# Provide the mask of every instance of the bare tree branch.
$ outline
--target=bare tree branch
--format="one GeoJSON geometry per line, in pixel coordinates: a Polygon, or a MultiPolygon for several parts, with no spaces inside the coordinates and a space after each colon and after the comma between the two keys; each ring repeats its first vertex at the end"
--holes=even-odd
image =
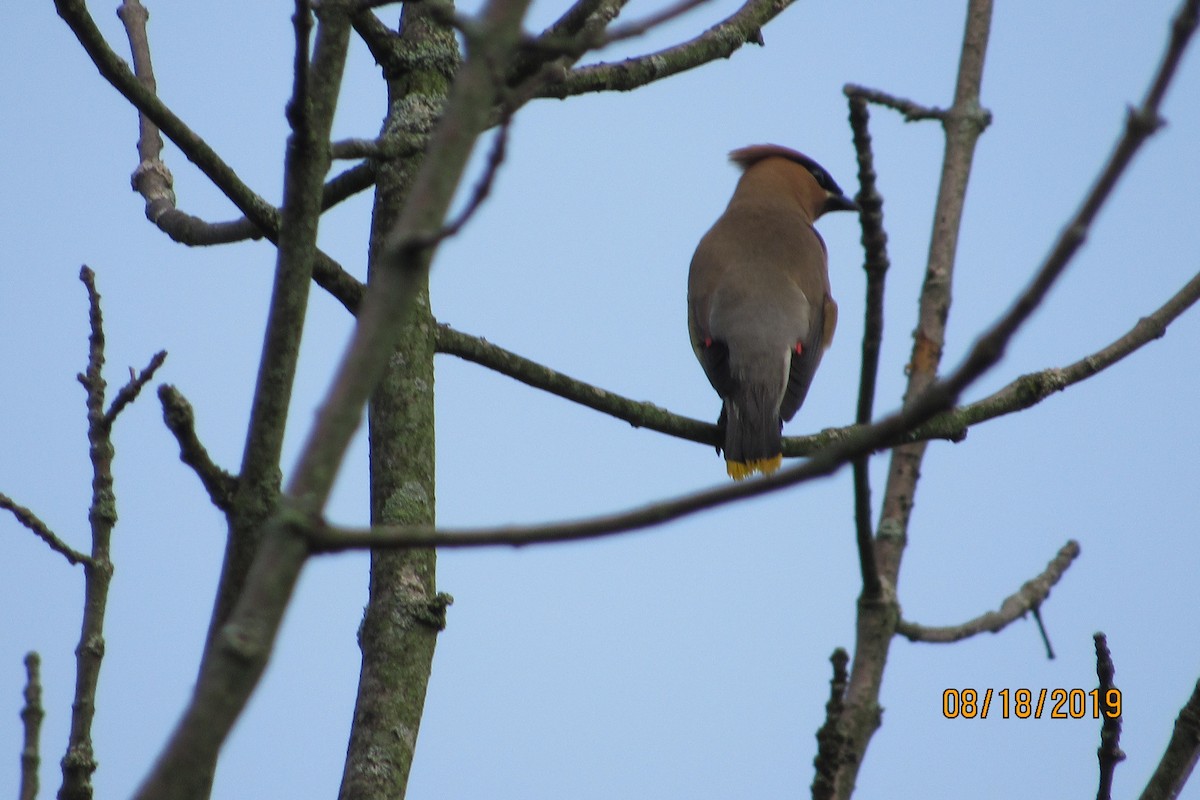
{"type": "MultiPolygon", "coordinates": [[[[1164,334],[1169,324],[1200,300],[1200,272],[1161,307],[1138,321],[1132,329],[1105,347],[1064,367],[1053,367],[1020,376],[998,391],[973,403],[944,412],[881,447],[905,442],[935,440],[962,441],[969,427],[1032,407],[1066,388],[1098,374],[1164,334]]],[[[635,401],[571,377],[444,324],[437,325],[437,351],[468,360],[529,385],[637,426],[712,447],[718,439],[715,424],[677,415],[652,403],[635,401]]],[[[861,425],[824,430],[814,435],[784,438],[784,452],[787,457],[807,456],[858,433],[861,425]]]]}
{"type": "Polygon", "coordinates": [[[1101,743],[1098,749],[1099,773],[1099,782],[1097,800],[1111,800],[1112,784],[1116,765],[1127,757],[1120,747],[1121,720],[1120,704],[1110,703],[1110,692],[1117,691],[1114,683],[1115,667],[1107,643],[1105,635],[1098,631],[1094,636],[1099,686],[1097,706],[1102,712],[1101,743]]]}
{"type": "Polygon", "coordinates": [[[813,762],[816,773],[811,789],[813,800],[833,800],[835,789],[834,779],[846,749],[847,739],[838,729],[838,722],[844,709],[845,694],[849,679],[848,669],[849,654],[841,647],[835,650],[830,659],[833,667],[833,676],[830,682],[830,697],[826,705],[825,721],[817,733],[818,750],[813,762]]]}
{"type": "Polygon", "coordinates": [[[130,369],[131,374],[130,381],[119,390],[110,407],[103,417],[103,424],[110,429],[118,415],[123,411],[125,407],[135,400],[143,388],[152,378],[165,361],[167,355],[166,351],[159,351],[152,358],[148,365],[139,373],[135,373],[130,369]]]}
{"type": "Polygon", "coordinates": [[[44,717],[44,710],[42,706],[42,689],[40,681],[40,656],[35,652],[28,652],[24,660],[27,677],[24,692],[24,705],[20,713],[24,728],[24,737],[21,755],[21,780],[18,798],[22,800],[36,800],[39,788],[39,778],[40,754],[39,745],[41,724],[44,717]]]}
{"type": "MultiPolygon", "coordinates": [[[[859,192],[856,199],[860,207],[861,238],[865,253],[866,290],[862,364],[856,418],[856,424],[867,424],[872,420],[884,323],[883,306],[886,273],[890,264],[887,252],[887,236],[883,224],[883,200],[877,189],[867,105],[861,98],[849,96],[850,120],[858,163],[859,192]]],[[[873,544],[871,494],[869,467],[870,453],[855,459],[852,465],[853,473],[856,539],[865,596],[878,597],[882,590],[873,544]]]]}
{"type": "Polygon", "coordinates": [[[191,468],[200,479],[212,502],[217,508],[226,513],[231,512],[237,487],[237,478],[215,464],[197,436],[193,409],[184,396],[173,386],[164,384],[159,387],[158,394],[163,410],[164,422],[176,439],[180,448],[180,460],[191,468]]]}
{"type": "MultiPolygon", "coordinates": [[[[675,19],[705,3],[710,0],[677,0],[677,2],[640,20],[611,28],[606,27],[609,19],[603,19],[599,13],[593,16],[591,22],[603,20],[603,24],[590,25],[577,32],[559,35],[546,33],[522,43],[526,51],[550,57],[569,56],[575,60],[590,50],[602,48],[614,43],[643,35],[656,27],[675,19]]],[[[625,4],[614,5],[612,19],[625,4]]],[[[597,11],[603,10],[604,6],[598,6],[597,11]]]]}
{"type": "Polygon", "coordinates": [[[628,0],[577,0],[557,21],[535,38],[522,37],[518,54],[513,60],[507,80],[509,87],[518,85],[541,72],[547,77],[565,74],[588,49],[588,42],[601,42],[609,24],[618,17],[628,0]]]}
{"type": "MultiPolygon", "coordinates": [[[[884,92],[855,84],[846,84],[843,88],[843,92],[850,98],[885,106],[901,113],[907,122],[935,119],[944,121],[949,114],[946,110],[921,105],[911,100],[894,96],[884,92]]],[[[990,123],[990,113],[986,118],[990,123]]]]}
{"type": "MultiPolygon", "coordinates": [[[[266,233],[245,216],[230,221],[210,222],[175,208],[164,210],[158,208],[152,221],[174,241],[189,246],[212,246],[268,238],[266,233]]],[[[375,165],[370,161],[365,161],[344,171],[326,182],[322,200],[322,210],[326,211],[355,195],[371,187],[375,181],[375,165]]],[[[353,312],[362,286],[324,252],[318,252],[317,270],[338,294],[333,295],[353,312]]],[[[338,152],[348,153],[352,146],[342,150],[334,146],[335,157],[352,158],[358,156],[348,155],[337,156],[338,152]]],[[[135,189],[139,180],[139,173],[134,174],[135,189]]],[[[383,148],[377,148],[383,157],[383,148]]]]}
{"type": "Polygon", "coordinates": [[[656,52],[614,63],[601,63],[566,71],[555,77],[539,92],[539,96],[558,98],[597,91],[628,91],[720,58],[726,58],[746,43],[761,43],[761,28],[791,4],[792,0],[749,0],[737,12],[700,35],[687,42],[656,52]]]}
{"type": "Polygon", "coordinates": [[[507,143],[512,121],[512,110],[504,113],[494,137],[493,143],[484,167],[484,171],[478,180],[468,201],[455,219],[447,223],[435,234],[414,239],[411,245],[424,248],[433,246],[457,234],[467,224],[490,194],[494,181],[506,155],[507,143]]]}
{"type": "Polygon", "coordinates": [[[223,566],[203,660],[212,658],[217,634],[231,614],[259,544],[263,523],[271,514],[281,479],[280,459],[313,276],[323,179],[330,166],[329,141],[350,35],[349,18],[343,5],[319,6],[320,22],[310,60],[311,12],[308,0],[296,0],[293,24],[295,37],[293,89],[285,111],[291,130],[285,156],[283,202],[274,281],[243,456],[238,475],[223,566]]]}
{"type": "MultiPolygon", "coordinates": [[[[261,542],[231,616],[218,632],[206,658],[190,702],[154,770],[137,794],[138,800],[201,798],[200,778],[209,773],[220,748],[265,669],[284,612],[308,552],[296,524],[321,512],[369,396],[380,380],[413,300],[429,270],[433,249],[411,246],[414,241],[441,227],[471,151],[489,119],[494,96],[493,67],[510,59],[529,0],[489,0],[481,18],[491,33],[460,67],[450,96],[394,232],[377,256],[380,262],[361,307],[353,336],[306,442],[284,496],[261,532],[261,542]]],[[[349,26],[350,3],[327,0],[320,5],[316,54],[312,71],[314,94],[325,93],[328,115],[320,114],[322,125],[329,122],[349,26]],[[326,58],[337,60],[337,69],[332,69],[326,58]],[[323,46],[332,50],[322,57],[323,46]]],[[[316,214],[307,215],[315,226],[316,214]]]]}
{"type": "Polygon", "coordinates": [[[1200,680],[1177,717],[1171,738],[1161,759],[1139,800],[1173,800],[1179,796],[1200,757],[1200,680]]]}
{"type": "Polygon", "coordinates": [[[1056,657],[1041,615],[1040,605],[1035,605],[1030,610],[1046,650],[1048,660],[1054,660],[1056,657]]]}
{"type": "Polygon", "coordinates": [[[1080,545],[1071,539],[1060,550],[1042,573],[1027,582],[1017,591],[1004,600],[997,611],[990,611],[959,625],[942,627],[927,627],[901,619],[897,622],[895,633],[915,642],[938,643],[950,643],[960,641],[984,632],[997,633],[1030,611],[1039,607],[1048,597],[1052,588],[1060,579],[1080,552],[1080,545]]]}
{"type": "Polygon", "coordinates": [[[19,505],[6,494],[0,493],[0,508],[9,510],[19,522],[40,538],[54,551],[65,557],[71,565],[90,562],[90,557],[83,553],[76,550],[65,543],[33,512],[29,508],[19,505]]]}
{"type": "Polygon", "coordinates": [[[76,650],[76,678],[67,751],[61,762],[63,780],[58,794],[59,800],[91,800],[93,792],[91,777],[97,767],[91,737],[99,675],[104,653],[104,619],[113,566],[110,558],[111,536],[117,520],[112,464],[115,452],[111,436],[113,422],[123,407],[134,399],[140,389],[142,377],[147,381],[166,355],[161,353],[153,359],[142,376],[135,376],[105,413],[106,382],[103,376],[105,357],[105,339],[99,295],[92,270],[85,266],[80,270],[80,279],[86,287],[89,303],[89,351],[87,369],[77,377],[86,390],[89,454],[92,470],[92,495],[88,515],[91,532],[91,554],[84,564],[85,585],[83,615],[79,640],[76,650]]]}
{"type": "MultiPolygon", "coordinates": [[[[186,125],[132,72],[127,64],[113,52],[95,24],[83,0],[54,0],[59,15],[68,25],[104,78],[159,130],[166,134],[180,149],[246,216],[267,238],[276,243],[279,235],[279,211],[243,183],[232,168],[201,138],[186,125]]],[[[353,312],[361,291],[361,284],[324,253],[319,251],[313,276],[317,283],[353,312]]],[[[135,189],[144,181],[149,181],[145,190],[156,214],[161,215],[170,210],[174,203],[169,176],[160,162],[155,167],[153,158],[140,164],[134,175],[135,189]]],[[[172,228],[185,243],[198,237],[203,239],[206,222],[187,214],[173,218],[172,228]]],[[[144,18],[135,12],[125,15],[128,25],[136,29],[140,19],[144,39],[144,18]]],[[[155,137],[139,139],[139,148],[145,146],[149,154],[156,152],[155,137]]],[[[218,238],[229,238],[230,232],[223,228],[218,238]]],[[[140,38],[136,34],[131,40],[131,45],[140,38]]]]}
{"type": "Polygon", "coordinates": [[[658,27],[679,17],[709,1],[710,0],[677,0],[677,2],[663,9],[640,20],[609,28],[607,32],[598,46],[603,46],[641,36],[658,27]]]}
{"type": "Polygon", "coordinates": [[[484,340],[464,333],[444,324],[437,326],[437,352],[449,354],[484,366],[528,385],[548,392],[625,421],[636,427],[642,427],[711,446],[717,442],[717,429],[713,424],[676,415],[656,405],[629,399],[570,377],[484,340]]]}
{"type": "Polygon", "coordinates": [[[716,487],[650,504],[626,511],[572,521],[523,526],[506,526],[465,530],[435,529],[428,526],[378,526],[367,529],[347,529],[295,520],[295,530],[305,536],[312,551],[318,553],[362,549],[429,547],[517,546],[598,538],[644,529],[715,507],[829,476],[855,457],[884,446],[953,402],[953,396],[935,386],[919,402],[868,426],[857,426],[803,463],[751,481],[722,484],[716,487]]]}

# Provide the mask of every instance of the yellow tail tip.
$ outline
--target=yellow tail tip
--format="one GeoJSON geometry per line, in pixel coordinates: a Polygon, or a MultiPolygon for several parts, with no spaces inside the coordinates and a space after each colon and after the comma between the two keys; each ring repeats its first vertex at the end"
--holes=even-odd
{"type": "Polygon", "coordinates": [[[744,462],[732,461],[727,461],[727,474],[736,481],[742,480],[758,472],[765,474],[772,474],[780,468],[782,461],[782,454],[768,458],[752,460],[744,462]]]}

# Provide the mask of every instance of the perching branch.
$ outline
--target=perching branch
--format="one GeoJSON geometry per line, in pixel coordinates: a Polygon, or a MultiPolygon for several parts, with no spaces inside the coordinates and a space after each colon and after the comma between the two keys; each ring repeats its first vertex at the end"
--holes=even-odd
{"type": "Polygon", "coordinates": [[[5,494],[0,493],[0,508],[9,510],[19,522],[40,538],[54,551],[64,556],[71,565],[90,562],[90,557],[66,544],[30,509],[18,504],[5,494]]]}
{"type": "Polygon", "coordinates": [[[653,404],[629,399],[573,378],[479,338],[440,323],[437,327],[437,350],[481,365],[526,384],[625,421],[636,427],[641,427],[711,446],[717,442],[717,428],[713,424],[677,415],[653,404]]]}
{"type": "Polygon", "coordinates": [[[1080,552],[1080,545],[1071,539],[1064,545],[1042,573],[1027,582],[1016,592],[1005,599],[997,611],[991,611],[959,625],[942,627],[927,627],[901,619],[896,625],[895,633],[915,642],[938,643],[950,643],[960,641],[984,632],[997,633],[1030,611],[1037,608],[1048,598],[1051,589],[1060,579],[1080,552]]]}
{"type": "Polygon", "coordinates": [[[24,737],[21,755],[21,780],[18,798],[22,800],[35,800],[38,794],[40,757],[39,743],[41,723],[44,717],[44,710],[42,706],[42,689],[40,681],[40,656],[35,652],[29,652],[24,659],[27,676],[24,692],[24,705],[20,713],[24,729],[24,737]]]}
{"type": "Polygon", "coordinates": [[[1120,747],[1121,720],[1120,705],[1111,703],[1109,693],[1117,690],[1114,683],[1115,667],[1107,643],[1105,635],[1098,631],[1094,636],[1099,686],[1098,691],[1098,706],[1102,716],[1101,735],[1101,743],[1097,751],[1099,764],[1099,779],[1097,800],[1111,800],[1112,783],[1116,765],[1127,757],[1120,747]]]}
{"type": "MultiPolygon", "coordinates": [[[[880,447],[906,442],[933,440],[962,441],[969,427],[1032,407],[1066,388],[1098,374],[1164,334],[1169,324],[1200,300],[1200,274],[1196,275],[1161,307],[1139,320],[1129,331],[1105,347],[1064,367],[1053,367],[1020,376],[998,391],[973,403],[944,412],[880,447]]],[[[675,414],[652,403],[633,400],[568,376],[479,338],[439,323],[437,330],[437,352],[453,355],[488,368],[533,387],[620,419],[633,425],[712,447],[717,441],[716,425],[675,414]]],[[[782,450],[787,458],[806,456],[857,434],[862,426],[855,425],[825,430],[809,436],[785,437],[782,450]]]]}
{"type": "Polygon", "coordinates": [[[190,404],[174,386],[164,384],[159,387],[158,394],[163,410],[164,422],[176,439],[180,449],[180,460],[196,473],[214,505],[223,512],[231,512],[238,479],[214,463],[196,434],[194,413],[190,404]]]}

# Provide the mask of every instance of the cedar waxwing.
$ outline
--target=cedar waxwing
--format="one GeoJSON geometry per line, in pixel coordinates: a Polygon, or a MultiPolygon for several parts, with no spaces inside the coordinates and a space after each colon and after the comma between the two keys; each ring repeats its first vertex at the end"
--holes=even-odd
{"type": "Polygon", "coordinates": [[[793,150],[775,145],[754,145],[733,151],[729,158],[744,170],[726,210],[701,240],[691,262],[688,285],[688,322],[692,346],[711,384],[724,401],[718,421],[729,475],[738,481],[756,472],[772,473],[782,464],[781,429],[801,406],[818,365],[834,334],[838,309],[830,294],[826,245],[812,225],[824,212],[859,209],[816,162],[793,150]]]}

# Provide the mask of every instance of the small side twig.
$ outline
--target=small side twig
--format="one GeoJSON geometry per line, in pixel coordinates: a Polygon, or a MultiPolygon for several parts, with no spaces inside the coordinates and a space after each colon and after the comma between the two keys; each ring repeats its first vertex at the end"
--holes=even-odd
{"type": "Polygon", "coordinates": [[[475,185],[468,201],[455,218],[432,235],[412,237],[404,246],[420,249],[432,247],[457,234],[472,218],[490,194],[500,167],[506,157],[508,137],[512,122],[512,113],[509,109],[503,115],[496,131],[483,173],[475,185]]]}
{"type": "Polygon", "coordinates": [[[1061,549],[1043,572],[1023,585],[1019,590],[1004,600],[998,611],[991,611],[959,625],[942,627],[927,627],[905,620],[898,621],[895,633],[915,642],[938,643],[952,643],[986,632],[997,633],[1045,601],[1051,590],[1081,551],[1077,541],[1069,540],[1061,549]]]}
{"type": "Polygon", "coordinates": [[[845,649],[838,647],[830,657],[833,668],[833,676],[830,682],[830,697],[826,704],[826,718],[816,735],[818,750],[813,762],[816,772],[811,789],[813,800],[832,800],[836,795],[835,777],[843,755],[847,739],[839,729],[838,723],[844,710],[845,695],[849,681],[848,665],[850,656],[845,649]]]}
{"type": "Polygon", "coordinates": [[[603,46],[643,35],[657,27],[671,21],[704,4],[710,0],[679,0],[678,2],[640,20],[613,27],[607,32],[599,46],[603,46]]]}
{"type": "Polygon", "coordinates": [[[153,377],[156,371],[162,366],[167,356],[166,351],[159,351],[152,358],[148,365],[139,373],[135,373],[130,369],[131,374],[130,381],[119,390],[111,405],[103,418],[103,424],[110,428],[124,408],[136,399],[142,389],[153,377]]]}
{"type": "Polygon", "coordinates": [[[843,92],[849,97],[872,103],[896,110],[902,114],[906,122],[910,122],[935,119],[944,121],[948,114],[947,110],[922,105],[908,99],[899,97],[877,90],[854,84],[846,84],[843,88],[843,92]]]}
{"type": "Polygon", "coordinates": [[[5,494],[0,493],[0,508],[9,510],[19,522],[40,538],[54,551],[62,555],[72,564],[85,564],[91,561],[89,556],[69,546],[63,541],[30,509],[20,505],[5,494]]]}
{"type": "Polygon", "coordinates": [[[588,51],[602,48],[611,44],[640,36],[691,11],[710,0],[678,0],[676,3],[640,20],[609,28],[599,25],[586,27],[569,34],[556,34],[548,32],[522,43],[523,48],[527,51],[550,57],[565,56],[577,59],[588,51]]]}
{"type": "Polygon", "coordinates": [[[1111,800],[1112,783],[1116,765],[1125,759],[1125,753],[1120,749],[1121,717],[1121,705],[1118,699],[1119,693],[1114,684],[1115,668],[1104,632],[1097,632],[1094,637],[1099,688],[1099,700],[1098,704],[1103,720],[1101,728],[1100,745],[1097,752],[1099,764],[1099,782],[1097,800],[1111,800]]]}
{"type": "Polygon", "coordinates": [[[174,386],[164,384],[159,387],[158,394],[163,410],[164,422],[176,439],[180,449],[180,460],[194,471],[201,481],[213,504],[222,511],[227,513],[231,510],[237,487],[237,478],[214,463],[196,433],[194,413],[190,403],[174,386]]]}
{"type": "Polygon", "coordinates": [[[40,679],[40,656],[35,652],[28,652],[24,660],[27,676],[24,692],[24,705],[20,713],[24,728],[24,739],[21,754],[21,780],[19,794],[20,800],[35,800],[39,790],[40,742],[40,729],[44,714],[41,700],[42,690],[40,679]]]}
{"type": "Polygon", "coordinates": [[[1030,611],[1033,617],[1046,650],[1048,660],[1054,660],[1056,657],[1046,629],[1040,611],[1040,605],[1035,605],[1030,611]]]}

